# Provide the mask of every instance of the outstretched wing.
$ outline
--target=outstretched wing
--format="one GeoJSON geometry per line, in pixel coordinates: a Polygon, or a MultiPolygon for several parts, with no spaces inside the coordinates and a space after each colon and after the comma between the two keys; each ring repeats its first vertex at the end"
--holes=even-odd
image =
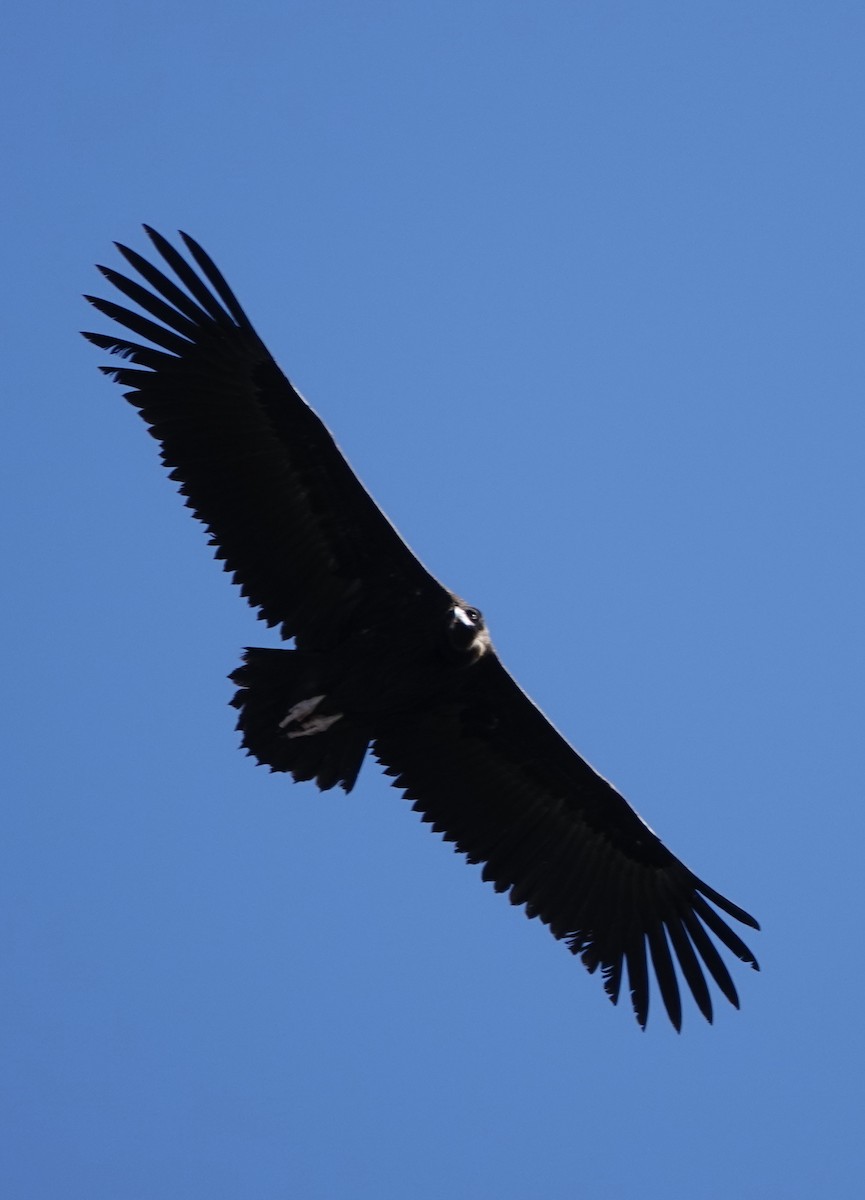
{"type": "Polygon", "coordinates": [[[279,369],[215,265],[193,239],[181,233],[195,268],[162,236],[145,226],[154,246],[178,282],[127,247],[117,247],[145,284],[101,266],[103,276],[147,315],[103,299],[86,297],[97,309],[143,341],[113,334],[85,333],[88,340],[135,365],[101,368],[129,390],[126,394],[161,445],[163,460],[195,515],[206,525],[216,552],[262,618],[302,646],[324,649],[339,640],[369,605],[413,596],[432,588],[444,591],[411,552],[351,470],[327,429],[279,369]]]}
{"type": "Polygon", "coordinates": [[[650,971],[654,973],[670,1020],[678,1030],[683,1016],[675,961],[702,1014],[711,1022],[713,1013],[706,971],[731,1003],[738,1007],[737,989],[712,937],[743,961],[758,969],[754,955],[712,906],[756,930],[757,921],[693,875],[663,844],[620,794],[576,753],[507,673],[491,652],[467,675],[465,687],[432,710],[392,717],[373,742],[376,756],[422,817],[474,863],[484,863],[483,878],[550,927],[593,973],[600,966],[606,993],[617,1003],[626,966],[633,1009],[641,1026],[648,1020],[650,971]]]}

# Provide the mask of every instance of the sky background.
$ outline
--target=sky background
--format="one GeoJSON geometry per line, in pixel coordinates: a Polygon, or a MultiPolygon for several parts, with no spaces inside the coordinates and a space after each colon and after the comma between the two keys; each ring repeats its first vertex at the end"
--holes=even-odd
{"type": "Polygon", "coordinates": [[[861,1197],[863,1183],[863,523],[865,340],[865,9],[860,3],[383,2],[33,3],[5,14],[2,55],[3,521],[2,1082],[0,1177],[15,1200],[562,1198],[861,1197]],[[760,976],[734,965],[742,1012],[719,1002],[712,1028],[688,1004],[681,1036],[654,1006],[646,1033],[538,923],[526,921],[423,825],[370,762],[350,797],[269,775],[238,752],[227,677],[245,644],[277,644],[228,582],[158,466],[154,445],[77,330],[107,326],[79,297],[105,288],[92,263],[119,265],[112,238],[146,249],[139,222],[192,232],[217,260],[278,360],[328,423],[363,480],[431,570],[486,613],[498,650],[523,687],[700,876],[760,918],[760,976]]]}

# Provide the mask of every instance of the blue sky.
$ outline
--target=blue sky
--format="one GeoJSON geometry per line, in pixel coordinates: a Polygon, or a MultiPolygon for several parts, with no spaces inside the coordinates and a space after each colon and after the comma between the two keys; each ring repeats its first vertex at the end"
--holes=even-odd
{"type": "Polygon", "coordinates": [[[862,1174],[863,527],[865,10],[853,3],[263,3],[36,3],[7,14],[2,51],[4,197],[4,657],[2,1175],[15,1198],[469,1198],[860,1196],[862,1174]],[[421,824],[370,763],[349,798],[269,775],[238,752],[227,678],[245,644],[276,644],[227,582],[158,466],[154,446],[77,331],[94,323],[79,294],[100,289],[93,262],[117,264],[112,238],[144,248],[139,222],[194,234],[218,261],[277,358],[330,426],[366,484],[430,568],[485,612],[501,657],[553,720],[700,876],[760,917],[760,975],[736,971],[743,1011],[722,1007],[710,1028],[690,1005],[679,1037],[654,1009],[645,1034],[537,923],[526,921],[421,824]]]}

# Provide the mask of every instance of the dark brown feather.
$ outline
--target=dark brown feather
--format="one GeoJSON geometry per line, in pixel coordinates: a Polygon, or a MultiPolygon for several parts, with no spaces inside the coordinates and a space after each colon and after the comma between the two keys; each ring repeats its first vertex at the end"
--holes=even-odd
{"type": "Polygon", "coordinates": [[[417,560],[353,474],[326,427],[287,380],[251,327],[234,295],[206,254],[189,238],[184,239],[219,294],[218,299],[172,246],[157,233],[148,231],[158,251],[180,278],[191,297],[134,251],[118,247],[155,292],[105,267],[106,278],[151,315],[145,317],[111,301],[87,297],[100,312],[162,350],[104,334],[85,334],[92,342],[147,370],[119,367],[112,371],[162,447],[162,459],[182,485],[190,509],[204,522],[236,582],[266,622],[303,645],[329,645],[364,615],[361,595],[378,599],[384,589],[411,594],[419,589],[443,589],[417,560]]]}
{"type": "Polygon", "coordinates": [[[482,876],[548,925],[593,970],[600,965],[613,1000],[618,994],[623,965],[627,968],[633,1007],[642,1026],[646,1023],[649,1002],[647,948],[668,1015],[677,1029],[681,1026],[681,1003],[673,955],[679,960],[682,976],[704,1016],[711,1021],[712,1009],[700,961],[730,1001],[738,1005],[734,986],[707,929],[745,963],[758,967],[752,953],[704,899],[705,895],[755,929],[754,919],[704,884],[675,857],[607,781],[597,774],[561,737],[491,654],[477,667],[457,698],[422,714],[396,715],[383,723],[374,743],[375,753],[423,817],[472,861],[486,863],[482,876]]]}

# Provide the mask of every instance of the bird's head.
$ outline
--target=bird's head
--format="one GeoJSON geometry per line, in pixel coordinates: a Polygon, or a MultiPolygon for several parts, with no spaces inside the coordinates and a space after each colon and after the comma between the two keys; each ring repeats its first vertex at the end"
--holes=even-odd
{"type": "Polygon", "coordinates": [[[467,656],[471,661],[475,661],[490,649],[490,640],[482,614],[478,609],[466,604],[459,600],[455,600],[448,612],[447,625],[448,640],[451,648],[462,656],[467,656]]]}

